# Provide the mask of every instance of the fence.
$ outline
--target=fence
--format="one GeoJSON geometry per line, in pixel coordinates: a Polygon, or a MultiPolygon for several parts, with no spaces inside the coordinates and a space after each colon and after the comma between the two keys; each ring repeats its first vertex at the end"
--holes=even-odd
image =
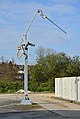
{"type": "Polygon", "coordinates": [[[61,98],[71,100],[80,102],[80,77],[65,77],[63,78],[55,78],[55,96],[61,98]]]}

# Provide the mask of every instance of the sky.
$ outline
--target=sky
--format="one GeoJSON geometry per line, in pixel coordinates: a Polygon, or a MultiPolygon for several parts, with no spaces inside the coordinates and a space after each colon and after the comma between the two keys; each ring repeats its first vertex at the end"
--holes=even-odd
{"type": "Polygon", "coordinates": [[[36,60],[36,49],[41,46],[42,47],[46,48],[50,48],[58,52],[65,52],[67,55],[72,56],[76,56],[76,55],[80,56],[80,0],[0,0],[0,59],[3,55],[5,57],[3,58],[10,60],[11,60],[13,56],[17,64],[23,64],[24,62],[24,57],[20,58],[20,59],[16,57],[17,47],[19,44],[29,25],[30,21],[34,15],[34,14],[38,9],[42,10],[44,14],[58,25],[64,30],[68,33],[66,34],[65,34],[55,26],[46,19],[42,19],[42,18],[38,13],[37,15],[28,33],[27,32],[28,40],[28,41],[33,42],[31,43],[35,44],[35,47],[30,47],[29,45],[29,49],[28,56],[29,56],[28,61],[29,64],[35,64],[36,60]]]}

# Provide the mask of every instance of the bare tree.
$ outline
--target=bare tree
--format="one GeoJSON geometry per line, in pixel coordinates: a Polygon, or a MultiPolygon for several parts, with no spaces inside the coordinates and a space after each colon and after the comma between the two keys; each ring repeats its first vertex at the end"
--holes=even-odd
{"type": "Polygon", "coordinates": [[[45,48],[41,47],[39,47],[36,52],[37,56],[37,59],[40,59],[45,56],[45,48]]]}

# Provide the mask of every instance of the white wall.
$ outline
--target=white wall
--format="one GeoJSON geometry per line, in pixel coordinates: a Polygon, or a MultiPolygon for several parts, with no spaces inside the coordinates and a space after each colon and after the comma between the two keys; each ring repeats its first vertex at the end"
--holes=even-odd
{"type": "Polygon", "coordinates": [[[80,103],[80,78],[79,76],[78,83],[78,100],[80,103]]]}
{"type": "Polygon", "coordinates": [[[66,77],[62,78],[55,78],[55,96],[58,97],[65,99],[74,100],[75,101],[79,101],[80,103],[80,77],[66,77]]]}

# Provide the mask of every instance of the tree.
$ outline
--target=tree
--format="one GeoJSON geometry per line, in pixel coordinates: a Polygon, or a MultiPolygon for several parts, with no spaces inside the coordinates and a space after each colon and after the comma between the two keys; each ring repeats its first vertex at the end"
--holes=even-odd
{"type": "Polygon", "coordinates": [[[75,56],[71,58],[72,57],[68,56],[63,52],[58,52],[60,53],[54,52],[52,52],[52,54],[50,49],[40,50],[38,48],[38,54],[37,58],[38,56],[37,63],[35,65],[30,67],[29,72],[29,76],[30,74],[29,78],[31,75],[31,79],[29,79],[30,89],[34,90],[35,91],[54,91],[55,83],[55,78],[62,77],[75,76],[79,76],[80,74],[80,58],[79,56],[75,56]],[[43,51],[43,53],[41,52],[43,51]],[[41,54],[42,53],[42,56],[41,54]]]}
{"type": "Polygon", "coordinates": [[[41,47],[40,47],[36,50],[37,58],[38,59],[42,59],[40,58],[44,57],[45,53],[45,48],[41,47]]]}
{"type": "Polygon", "coordinates": [[[2,63],[6,62],[5,61],[4,56],[3,56],[0,58],[2,63]]]}
{"type": "Polygon", "coordinates": [[[68,66],[66,71],[68,76],[80,76],[80,57],[79,56],[75,56],[75,58],[74,56],[68,66]]]}

